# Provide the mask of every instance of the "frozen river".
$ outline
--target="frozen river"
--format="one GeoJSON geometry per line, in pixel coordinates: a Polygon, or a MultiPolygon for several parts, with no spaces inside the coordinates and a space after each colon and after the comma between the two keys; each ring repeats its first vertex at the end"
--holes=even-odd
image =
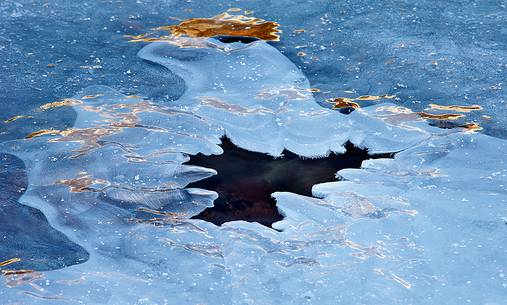
{"type": "Polygon", "coordinates": [[[0,304],[507,304],[507,76],[507,10],[503,1],[456,2],[406,1],[18,1],[0,1],[0,304]]]}

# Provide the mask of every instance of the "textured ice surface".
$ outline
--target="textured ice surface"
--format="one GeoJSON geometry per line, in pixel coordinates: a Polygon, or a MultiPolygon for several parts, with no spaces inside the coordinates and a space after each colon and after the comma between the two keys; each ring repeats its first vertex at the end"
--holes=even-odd
{"type": "MultiPolygon", "coordinates": [[[[506,80],[507,76],[506,55],[506,29],[507,11],[503,1],[471,1],[464,5],[460,1],[436,3],[429,0],[409,1],[308,1],[304,0],[290,1],[171,1],[149,0],[124,2],[87,0],[78,2],[59,0],[42,3],[30,0],[4,0],[0,5],[0,64],[3,72],[0,76],[0,83],[9,85],[9,89],[0,92],[3,104],[10,106],[2,109],[1,120],[17,114],[17,101],[22,100],[25,108],[35,107],[50,100],[71,96],[86,86],[98,84],[107,85],[127,94],[138,94],[167,101],[178,98],[186,86],[179,78],[162,67],[148,66],[134,59],[137,49],[125,41],[124,35],[145,33],[150,28],[177,23],[169,18],[211,17],[235,7],[255,12],[253,16],[279,22],[283,31],[281,41],[273,44],[299,67],[309,79],[312,87],[320,88],[321,92],[315,94],[319,103],[327,97],[392,94],[399,98],[394,102],[417,111],[423,110],[429,103],[446,104],[480,104],[485,111],[471,113],[468,119],[479,122],[485,129],[485,133],[506,138],[506,80]],[[297,56],[302,50],[307,56],[297,56]],[[304,28],[304,33],[293,31],[304,28]]],[[[51,126],[72,121],[71,112],[63,117],[40,119],[36,123],[20,121],[3,127],[17,129],[35,129],[46,123],[51,126]]],[[[0,135],[2,140],[14,135],[0,135]]]]}
{"type": "Polygon", "coordinates": [[[27,139],[2,143],[2,150],[24,160],[30,185],[18,202],[41,210],[54,228],[88,251],[90,257],[86,262],[59,270],[25,275],[23,280],[16,281],[20,275],[5,276],[9,288],[1,288],[2,299],[11,302],[30,299],[31,304],[72,300],[88,304],[184,304],[313,303],[317,304],[384,303],[461,303],[465,302],[501,304],[505,294],[505,192],[506,174],[504,141],[481,135],[430,127],[417,116],[386,110],[393,106],[383,104],[347,115],[317,105],[307,91],[308,82],[292,63],[263,41],[250,44],[231,44],[229,52],[218,49],[182,49],[163,43],[150,44],[139,53],[140,57],[165,66],[184,78],[187,88],[183,97],[169,105],[122,95],[107,87],[89,87],[73,97],[73,108],[77,115],[74,127],[27,139]],[[188,219],[211,204],[216,194],[202,190],[182,189],[189,183],[213,174],[214,170],[183,165],[188,153],[220,153],[219,138],[225,133],[241,147],[277,155],[285,148],[305,156],[325,155],[329,150],[341,152],[343,143],[348,140],[374,151],[402,150],[394,160],[366,161],[362,169],[340,171],[342,181],[316,185],[312,191],[321,199],[286,193],[274,193],[278,206],[286,218],[274,225],[278,232],[255,223],[234,222],[218,227],[203,221],[188,219]],[[189,62],[183,54],[198,52],[189,62]]]}
{"type": "Polygon", "coordinates": [[[233,142],[241,147],[278,156],[284,148],[300,155],[310,157],[327,155],[329,151],[343,152],[343,145],[348,139],[359,145],[368,146],[373,152],[399,150],[425,138],[420,134],[397,128],[391,135],[385,136],[389,127],[374,120],[357,134],[352,125],[361,125],[364,115],[357,113],[352,114],[350,118],[346,118],[338,112],[320,107],[314,100],[309,91],[309,83],[296,66],[274,48],[266,43],[261,41],[245,44],[240,43],[222,44],[216,40],[212,43],[216,48],[198,49],[197,56],[185,56],[185,53],[196,53],[195,49],[182,49],[162,42],[150,44],[141,50],[138,55],[142,58],[162,65],[175,71],[187,84],[185,94],[177,101],[195,113],[222,127],[233,142]],[[369,127],[379,134],[373,139],[368,139],[364,135],[369,127]],[[393,134],[403,140],[393,143],[392,138],[393,134]]]}
{"type": "MultiPolygon", "coordinates": [[[[126,52],[125,61],[139,69],[135,79],[146,79],[145,100],[104,86],[87,87],[74,95],[73,107],[51,108],[43,112],[13,111],[12,115],[31,114],[38,120],[51,119],[37,127],[54,130],[32,135],[30,139],[2,142],[0,150],[15,165],[15,156],[25,162],[28,187],[21,197],[7,193],[9,207],[39,209],[48,221],[49,248],[59,245],[68,265],[86,250],[90,258],[83,263],[56,270],[3,276],[0,297],[1,303],[58,304],[78,303],[87,304],[477,304],[504,304],[507,291],[507,242],[506,227],[507,143],[503,140],[458,129],[443,130],[430,126],[416,114],[383,102],[346,115],[319,106],[308,90],[311,86],[304,74],[275,48],[264,42],[223,44],[209,40],[222,48],[182,49],[164,43],[149,44],[138,53],[145,62],[126,52]],[[214,192],[184,188],[188,183],[213,175],[215,170],[184,165],[189,153],[221,154],[220,137],[225,134],[243,148],[278,156],[283,148],[308,157],[342,151],[347,140],[376,152],[400,151],[394,159],[366,161],[362,168],[339,171],[343,180],[314,186],[314,198],[288,193],[273,194],[285,219],[274,225],[281,233],[255,223],[231,222],[220,227],[190,218],[212,204],[214,192]],[[161,85],[174,72],[185,88],[169,103],[162,92],[173,94],[174,88],[161,85]],[[75,122],[67,115],[74,112],[75,122]]],[[[28,6],[8,1],[0,5],[0,11],[13,24],[25,18],[42,18],[28,6]]],[[[87,4],[68,12],[86,19],[87,4]]],[[[415,87],[421,84],[407,75],[411,70],[405,65],[400,68],[415,87]]],[[[122,58],[106,57],[119,63],[107,72],[114,76],[122,58]]],[[[363,93],[384,94],[371,89],[357,82],[363,93]]],[[[4,139],[16,138],[14,129],[8,131],[4,139]]],[[[111,77],[112,88],[124,77],[111,77]]],[[[0,269],[19,269],[14,262],[0,269]]],[[[40,252],[50,260],[55,252],[40,252]]],[[[369,78],[359,74],[356,82],[369,78]]],[[[395,75],[396,69],[380,76],[395,75]]],[[[85,80],[79,89],[94,81],[85,80]]],[[[38,241],[27,240],[29,248],[38,241]]],[[[61,267],[47,263],[47,269],[61,267]]],[[[350,19],[358,27],[361,20],[350,19]]],[[[94,20],[94,26],[105,26],[94,20]]]]}

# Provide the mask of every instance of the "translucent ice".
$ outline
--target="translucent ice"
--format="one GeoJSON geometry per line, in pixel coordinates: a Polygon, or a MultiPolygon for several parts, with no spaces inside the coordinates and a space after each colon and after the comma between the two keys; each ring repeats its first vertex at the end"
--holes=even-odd
{"type": "MultiPolygon", "coordinates": [[[[311,157],[328,155],[329,151],[343,152],[343,145],[348,139],[360,146],[366,146],[373,152],[383,152],[401,150],[427,137],[427,132],[422,131],[414,132],[410,130],[385,125],[380,119],[366,118],[367,114],[358,112],[346,117],[339,113],[319,106],[312,97],[308,81],[295,65],[273,47],[261,40],[247,44],[237,43],[226,44],[214,39],[210,39],[212,47],[198,49],[182,48],[161,42],[151,44],[143,48],[138,55],[142,58],[162,65],[174,71],[185,80],[187,87],[186,92],[176,103],[222,127],[233,142],[243,148],[278,156],[284,148],[303,156],[311,157]],[[374,137],[365,136],[374,132],[374,137]]],[[[368,112],[376,112],[373,108],[368,112]]]]}
{"type": "Polygon", "coordinates": [[[78,115],[72,128],[40,131],[23,140],[1,143],[0,150],[19,157],[25,162],[29,186],[18,202],[42,210],[51,225],[89,253],[89,260],[81,264],[47,272],[5,273],[7,287],[0,289],[0,297],[8,304],[23,300],[32,304],[77,302],[87,304],[423,304],[502,303],[507,285],[505,257],[507,243],[505,229],[506,142],[460,129],[443,130],[430,126],[416,114],[390,104],[380,104],[345,115],[319,106],[310,94],[308,81],[296,67],[273,47],[262,41],[227,44],[211,38],[206,48],[180,48],[164,43],[152,43],[138,52],[141,58],[166,67],[184,79],[187,89],[181,98],[169,104],[123,95],[107,87],[89,87],[78,93],[70,104],[78,115]],[[306,157],[326,156],[330,151],[342,152],[344,143],[348,140],[373,152],[400,151],[393,160],[366,161],[361,169],[342,170],[338,173],[342,180],[313,186],[314,198],[288,193],[274,193],[277,205],[286,218],[273,225],[279,232],[255,223],[231,222],[220,227],[190,218],[212,204],[217,195],[210,191],[185,188],[189,183],[215,174],[215,170],[184,165],[189,153],[220,154],[220,137],[226,134],[239,147],[278,156],[284,148],[306,157]]]}

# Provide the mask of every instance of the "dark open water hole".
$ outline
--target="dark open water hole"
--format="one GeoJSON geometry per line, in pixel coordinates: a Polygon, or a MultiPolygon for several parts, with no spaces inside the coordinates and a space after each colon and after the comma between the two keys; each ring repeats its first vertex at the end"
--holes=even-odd
{"type": "Polygon", "coordinates": [[[283,219],[271,194],[278,191],[285,191],[307,196],[312,196],[311,189],[313,185],[324,182],[336,181],[335,172],[345,168],[359,168],[364,160],[382,158],[393,158],[395,153],[376,154],[370,155],[367,150],[359,148],[348,142],[345,147],[347,151],[342,155],[332,154],[326,158],[306,159],[287,151],[283,151],[283,157],[277,158],[265,154],[248,151],[235,146],[228,138],[222,138],[222,146],[224,153],[220,155],[207,156],[200,154],[193,156],[187,164],[217,169],[218,175],[191,184],[187,187],[193,187],[216,191],[220,197],[214,202],[214,207],[208,208],[192,218],[205,220],[218,225],[235,220],[242,220],[259,223],[269,227],[274,223],[283,219]]]}

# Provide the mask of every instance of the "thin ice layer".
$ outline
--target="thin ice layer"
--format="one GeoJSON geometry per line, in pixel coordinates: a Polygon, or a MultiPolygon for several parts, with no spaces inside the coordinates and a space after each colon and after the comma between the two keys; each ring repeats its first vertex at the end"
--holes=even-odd
{"type": "Polygon", "coordinates": [[[185,80],[187,91],[176,103],[224,128],[225,132],[235,144],[249,150],[268,153],[278,157],[285,148],[301,156],[312,157],[327,155],[330,151],[343,152],[343,145],[348,139],[360,146],[368,147],[371,152],[399,151],[424,139],[428,136],[426,131],[414,131],[387,125],[371,116],[365,117],[368,112],[375,112],[374,108],[347,116],[335,111],[321,107],[316,103],[311,93],[308,81],[295,65],[272,46],[262,41],[256,41],[248,44],[238,43],[227,44],[211,38],[207,48],[182,48],[163,42],[152,43],[143,48],[138,54],[143,59],[160,64],[172,70],[185,80]]]}
{"type": "Polygon", "coordinates": [[[27,175],[22,161],[12,155],[1,153],[0,158],[0,240],[0,261],[24,257],[21,261],[15,263],[15,267],[19,269],[31,269],[44,270],[61,268],[88,260],[88,254],[84,249],[68,240],[66,236],[48,225],[45,215],[40,211],[19,203],[18,198],[22,196],[27,186],[27,175]]]}

